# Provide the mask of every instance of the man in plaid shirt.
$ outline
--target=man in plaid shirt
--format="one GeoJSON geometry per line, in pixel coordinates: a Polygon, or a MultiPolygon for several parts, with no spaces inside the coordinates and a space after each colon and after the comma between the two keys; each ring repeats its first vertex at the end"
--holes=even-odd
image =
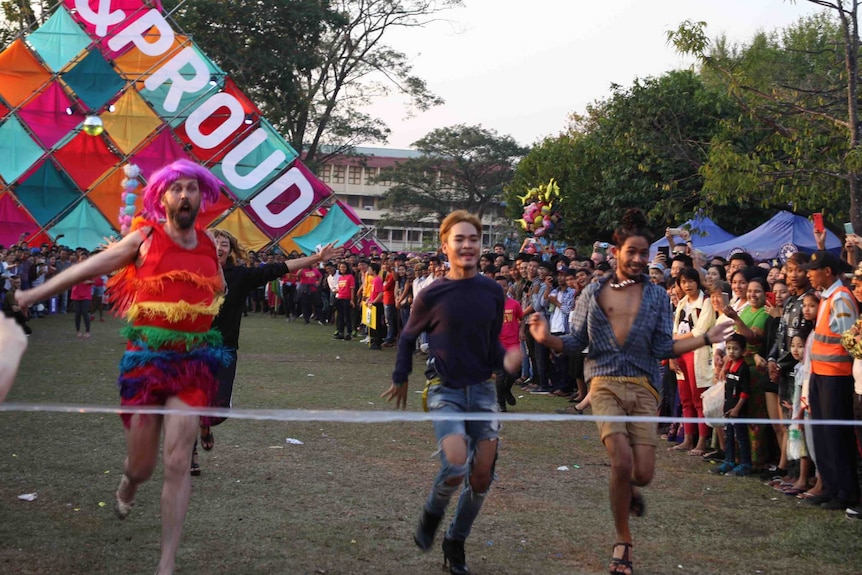
{"type": "MultiPolygon", "coordinates": [[[[659,360],[674,357],[708,344],[726,340],[732,332],[732,323],[718,324],[701,337],[672,338],[672,309],[665,291],[650,282],[647,274],[651,236],[645,228],[646,220],[641,210],[628,210],[614,235],[615,247],[610,248],[618,263],[615,272],[588,286],[576,303],[574,317],[568,335],[556,336],[550,333],[548,323],[541,313],[530,317],[530,330],[537,343],[547,346],[553,351],[574,354],[590,345],[585,365],[585,377],[590,384],[593,414],[600,416],[655,416],[658,406],[659,360]]],[[[610,572],[628,574],[632,572],[632,538],[629,526],[629,513],[642,516],[646,507],[637,487],[648,485],[654,474],[655,449],[657,444],[655,423],[599,421],[600,436],[611,458],[610,498],[616,533],[610,572]]]]}

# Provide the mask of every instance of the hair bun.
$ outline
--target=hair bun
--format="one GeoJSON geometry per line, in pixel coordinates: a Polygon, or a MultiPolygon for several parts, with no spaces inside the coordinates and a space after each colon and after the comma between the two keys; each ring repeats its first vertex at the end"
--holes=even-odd
{"type": "Polygon", "coordinates": [[[639,208],[630,208],[624,213],[622,220],[622,227],[629,230],[639,230],[646,227],[647,221],[645,214],[639,208]]]}

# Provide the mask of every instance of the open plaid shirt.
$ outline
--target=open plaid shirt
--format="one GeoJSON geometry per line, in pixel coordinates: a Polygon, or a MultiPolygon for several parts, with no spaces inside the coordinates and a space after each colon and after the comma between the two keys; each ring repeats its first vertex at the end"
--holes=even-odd
{"type": "Polygon", "coordinates": [[[620,345],[617,341],[610,323],[597,301],[597,295],[612,276],[606,276],[586,287],[582,296],[577,299],[569,334],[562,336],[564,354],[576,353],[589,346],[585,367],[585,377],[587,381],[596,376],[621,376],[630,377],[647,376],[654,388],[660,389],[661,376],[659,366],[660,360],[673,357],[672,346],[673,311],[666,291],[650,282],[648,277],[643,275],[643,296],[638,313],[624,344],[620,345]]]}

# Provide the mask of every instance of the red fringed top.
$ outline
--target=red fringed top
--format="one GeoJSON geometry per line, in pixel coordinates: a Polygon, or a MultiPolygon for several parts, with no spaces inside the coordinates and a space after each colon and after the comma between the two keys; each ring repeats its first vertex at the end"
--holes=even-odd
{"type": "Polygon", "coordinates": [[[152,230],[150,244],[142,266],[138,267],[133,263],[122,269],[109,280],[107,285],[116,315],[124,315],[135,327],[154,327],[183,332],[202,333],[209,330],[213,319],[217,314],[223,298],[224,282],[218,266],[215,245],[203,229],[196,228],[197,246],[192,249],[186,249],[176,244],[165,232],[162,225],[137,217],[132,226],[134,230],[149,226],[152,230]]]}

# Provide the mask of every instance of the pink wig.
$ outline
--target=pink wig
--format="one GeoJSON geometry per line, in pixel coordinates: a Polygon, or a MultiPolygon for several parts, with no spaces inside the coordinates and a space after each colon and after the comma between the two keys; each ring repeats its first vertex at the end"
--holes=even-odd
{"type": "Polygon", "coordinates": [[[157,219],[163,219],[167,216],[161,202],[161,198],[169,187],[180,178],[191,178],[197,180],[201,193],[201,213],[206,210],[207,205],[216,203],[219,197],[220,187],[224,184],[205,168],[186,159],[179,159],[153,173],[143,191],[144,212],[150,217],[157,219]]]}

